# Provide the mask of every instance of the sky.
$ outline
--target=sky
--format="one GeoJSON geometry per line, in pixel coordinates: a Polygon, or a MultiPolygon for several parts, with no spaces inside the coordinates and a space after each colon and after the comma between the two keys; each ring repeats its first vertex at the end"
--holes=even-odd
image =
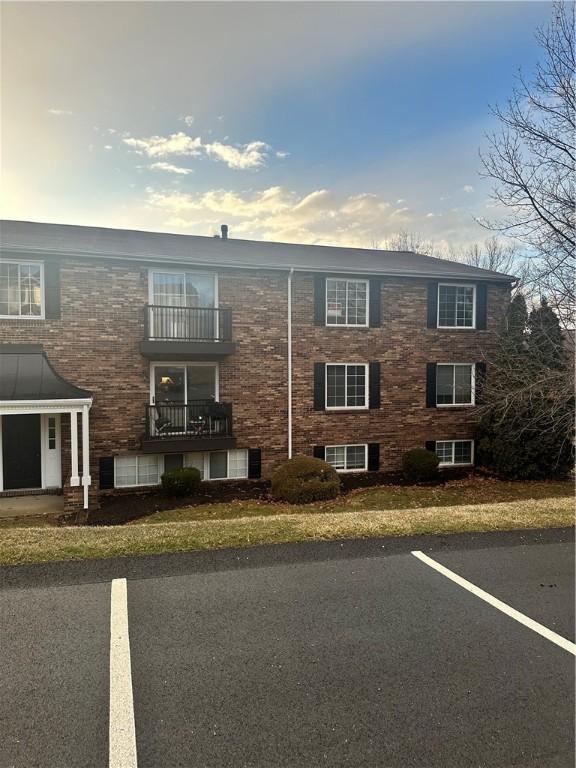
{"type": "Polygon", "coordinates": [[[480,176],[479,150],[487,146],[486,134],[498,128],[489,106],[506,101],[520,68],[529,75],[540,55],[533,32],[551,16],[550,3],[533,2],[427,2],[8,2],[2,3],[1,214],[4,218],[208,235],[216,234],[223,222],[229,225],[231,237],[381,248],[401,231],[411,232],[443,249],[481,242],[489,235],[476,219],[498,217],[490,196],[490,182],[480,176]]]}

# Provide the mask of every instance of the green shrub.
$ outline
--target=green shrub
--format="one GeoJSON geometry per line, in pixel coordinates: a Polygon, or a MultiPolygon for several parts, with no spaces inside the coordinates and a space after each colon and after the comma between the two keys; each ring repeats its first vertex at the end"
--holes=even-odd
{"type": "Polygon", "coordinates": [[[304,503],[335,498],[340,494],[340,478],[332,466],[320,459],[302,455],[292,458],[279,467],[272,477],[272,495],[276,499],[292,503],[304,503]]]}
{"type": "Polygon", "coordinates": [[[172,470],[163,474],[161,478],[161,483],[162,489],[167,495],[182,496],[192,495],[196,493],[201,483],[201,475],[197,468],[190,467],[172,470]]]}
{"type": "Polygon", "coordinates": [[[424,449],[417,448],[407,451],[403,456],[402,460],[403,472],[405,479],[411,482],[429,482],[439,479],[439,474],[438,469],[439,459],[435,453],[424,449]]]}

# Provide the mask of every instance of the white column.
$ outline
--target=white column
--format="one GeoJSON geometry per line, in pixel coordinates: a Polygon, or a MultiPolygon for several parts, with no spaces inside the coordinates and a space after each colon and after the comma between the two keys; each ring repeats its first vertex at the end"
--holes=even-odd
{"type": "Polygon", "coordinates": [[[88,509],[88,488],[91,483],[89,453],[89,406],[84,404],[82,412],[82,481],[83,491],[84,509],[88,509]]]}
{"type": "Polygon", "coordinates": [[[77,411],[71,411],[70,414],[71,440],[71,469],[70,486],[80,486],[80,479],[78,475],[78,426],[77,411]]]}

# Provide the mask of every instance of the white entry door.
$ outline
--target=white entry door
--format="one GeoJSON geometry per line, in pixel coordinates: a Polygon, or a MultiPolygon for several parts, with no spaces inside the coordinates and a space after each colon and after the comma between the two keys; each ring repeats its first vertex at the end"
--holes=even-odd
{"type": "Polygon", "coordinates": [[[42,472],[43,482],[42,484],[44,488],[59,488],[62,486],[61,463],[61,433],[60,414],[43,414],[41,425],[42,455],[42,472]]]}

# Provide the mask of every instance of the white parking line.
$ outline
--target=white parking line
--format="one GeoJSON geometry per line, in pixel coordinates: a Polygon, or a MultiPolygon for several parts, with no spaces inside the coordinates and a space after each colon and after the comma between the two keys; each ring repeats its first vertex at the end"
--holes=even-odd
{"type": "Polygon", "coordinates": [[[572,654],[576,656],[576,645],[543,625],[526,616],[455,573],[426,555],[420,551],[412,551],[412,555],[473,594],[540,635],[572,654]]]}
{"type": "Polygon", "coordinates": [[[137,768],[137,759],[131,669],[127,604],[127,579],[113,579],[111,586],[110,658],[110,695],[109,718],[109,768],[137,768]]]}

